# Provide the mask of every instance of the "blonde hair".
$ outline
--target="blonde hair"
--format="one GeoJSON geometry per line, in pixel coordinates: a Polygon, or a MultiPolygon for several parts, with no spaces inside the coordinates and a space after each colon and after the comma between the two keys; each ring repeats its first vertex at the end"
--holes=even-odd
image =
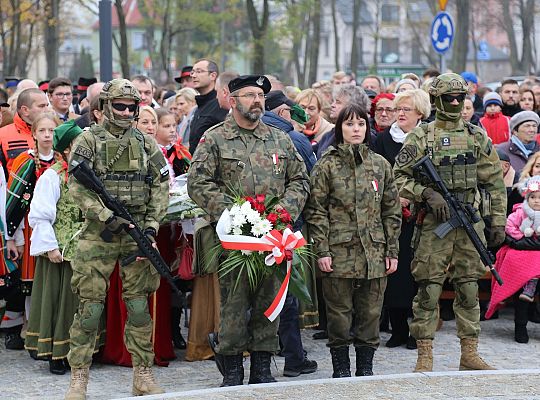
{"type": "Polygon", "coordinates": [[[405,100],[409,99],[413,104],[413,106],[418,113],[422,115],[422,119],[428,118],[431,112],[431,107],[429,95],[421,89],[414,89],[395,94],[394,103],[396,107],[405,100]]]}
{"type": "Polygon", "coordinates": [[[41,167],[39,155],[39,149],[38,142],[35,136],[34,136],[36,132],[41,121],[46,119],[51,121],[58,127],[61,123],[57,115],[49,112],[39,114],[33,122],[31,127],[31,131],[34,141],[33,156],[37,172],[41,167]]]}
{"type": "Polygon", "coordinates": [[[194,104],[196,103],[195,97],[199,94],[196,90],[192,88],[186,87],[187,88],[183,88],[178,91],[175,97],[175,102],[179,97],[183,97],[186,101],[186,102],[194,104]]]}
{"type": "Polygon", "coordinates": [[[306,89],[302,91],[296,96],[295,102],[299,104],[302,100],[307,99],[309,103],[314,98],[316,98],[318,106],[318,110],[320,111],[321,110],[323,106],[323,102],[320,95],[318,94],[316,90],[312,89],[306,89]]]}
{"type": "Polygon", "coordinates": [[[141,115],[143,111],[146,111],[149,112],[155,119],[157,123],[158,119],[158,118],[155,110],[151,107],[147,105],[143,106],[142,105],[139,109],[139,116],[141,115]]]}
{"type": "Polygon", "coordinates": [[[534,165],[539,162],[540,162],[540,152],[535,152],[537,153],[532,154],[527,162],[523,168],[519,179],[520,182],[531,177],[532,170],[534,165]]]}

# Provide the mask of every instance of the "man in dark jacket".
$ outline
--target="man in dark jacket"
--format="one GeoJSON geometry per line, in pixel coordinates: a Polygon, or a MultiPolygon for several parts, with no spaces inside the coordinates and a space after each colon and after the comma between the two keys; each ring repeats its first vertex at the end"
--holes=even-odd
{"type": "MultiPolygon", "coordinates": [[[[301,374],[314,373],[317,369],[317,361],[309,360],[306,356],[303,348],[299,326],[298,313],[298,299],[289,292],[287,295],[284,306],[280,315],[280,320],[278,332],[282,349],[281,354],[285,357],[284,376],[295,377],[301,374]]],[[[312,150],[312,146],[306,136],[294,130],[291,120],[290,110],[296,104],[286,97],[282,91],[278,90],[273,90],[267,94],[265,105],[266,112],[261,119],[264,123],[278,128],[286,132],[291,138],[296,149],[302,157],[309,173],[317,160],[312,150]]],[[[301,229],[303,221],[300,217],[296,222],[294,228],[295,231],[301,229]]]]}
{"type": "Polygon", "coordinates": [[[199,59],[193,66],[191,73],[193,85],[194,89],[198,91],[199,95],[195,98],[197,105],[190,127],[189,149],[191,154],[194,153],[200,139],[206,130],[224,120],[228,111],[220,108],[217,98],[217,93],[215,89],[216,80],[219,73],[218,67],[216,63],[207,59],[199,59]]]}

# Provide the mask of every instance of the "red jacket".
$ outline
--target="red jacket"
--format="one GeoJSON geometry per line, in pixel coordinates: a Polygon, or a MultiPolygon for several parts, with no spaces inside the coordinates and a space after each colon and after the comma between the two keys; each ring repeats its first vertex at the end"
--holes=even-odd
{"type": "Polygon", "coordinates": [[[31,131],[31,126],[24,121],[18,114],[15,114],[13,123],[0,128],[0,161],[4,167],[6,174],[9,174],[13,161],[18,155],[27,150],[34,147],[34,140],[31,131]]]}
{"type": "Polygon", "coordinates": [[[509,124],[510,118],[502,114],[502,111],[494,114],[485,114],[480,120],[481,125],[483,126],[494,145],[500,144],[501,143],[508,142],[510,138],[510,131],[509,124]]]}

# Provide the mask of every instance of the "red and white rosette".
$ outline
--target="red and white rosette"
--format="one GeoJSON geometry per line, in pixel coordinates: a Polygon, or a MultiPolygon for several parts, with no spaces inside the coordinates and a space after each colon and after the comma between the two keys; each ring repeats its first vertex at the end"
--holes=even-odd
{"type": "Polygon", "coordinates": [[[292,250],[305,246],[307,243],[302,234],[298,231],[293,233],[289,228],[285,229],[282,233],[276,230],[272,230],[266,235],[260,238],[244,235],[234,235],[226,233],[229,221],[230,221],[229,210],[225,209],[216,225],[216,232],[221,242],[222,247],[227,250],[261,251],[270,253],[265,258],[265,264],[269,266],[279,264],[285,260],[287,261],[287,270],[285,278],[281,285],[277,295],[270,306],[263,314],[271,321],[274,321],[280,313],[284,304],[288,290],[292,267],[292,250]]]}

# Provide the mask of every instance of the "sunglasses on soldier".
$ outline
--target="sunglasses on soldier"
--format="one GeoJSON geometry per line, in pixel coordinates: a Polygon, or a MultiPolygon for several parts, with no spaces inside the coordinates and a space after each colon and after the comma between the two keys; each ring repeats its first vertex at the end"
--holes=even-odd
{"type": "Polygon", "coordinates": [[[465,101],[464,100],[467,94],[462,93],[460,94],[445,94],[441,95],[441,99],[445,102],[450,103],[456,100],[459,102],[465,101]]]}
{"type": "Polygon", "coordinates": [[[130,112],[135,112],[138,106],[137,104],[130,104],[116,103],[112,103],[112,107],[118,111],[122,112],[126,110],[127,108],[129,111],[130,112]]]}

